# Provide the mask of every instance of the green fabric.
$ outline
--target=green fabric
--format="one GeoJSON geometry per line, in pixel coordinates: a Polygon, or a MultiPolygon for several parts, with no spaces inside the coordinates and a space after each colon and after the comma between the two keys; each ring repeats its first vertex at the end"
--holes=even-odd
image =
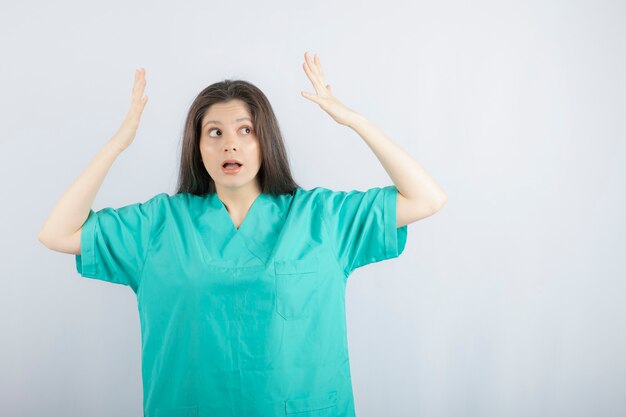
{"type": "Polygon", "coordinates": [[[345,291],[347,279],[357,267],[400,256],[406,244],[407,226],[396,228],[396,186],[388,186],[364,191],[335,191],[320,187],[277,196],[262,194],[255,200],[239,229],[235,227],[225,207],[215,193],[202,196],[161,193],[142,203],[90,212],[82,231],[80,255],[76,255],[76,269],[82,276],[129,286],[136,294],[142,334],[142,364],[144,417],[277,416],[305,417],[335,416],[350,417],[355,415],[349,363],[345,314],[345,291]]]}

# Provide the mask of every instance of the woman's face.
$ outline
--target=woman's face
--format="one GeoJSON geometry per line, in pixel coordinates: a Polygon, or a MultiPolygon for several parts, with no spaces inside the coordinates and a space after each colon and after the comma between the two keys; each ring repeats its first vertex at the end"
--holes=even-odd
{"type": "Polygon", "coordinates": [[[238,99],[234,99],[227,102],[216,103],[210,106],[201,121],[201,133],[199,146],[205,168],[214,181],[217,189],[223,188],[240,189],[246,192],[254,193],[261,192],[256,176],[261,164],[261,153],[260,146],[250,112],[244,102],[238,99]],[[241,167],[231,170],[223,168],[224,161],[234,159],[241,163],[241,167]]]}

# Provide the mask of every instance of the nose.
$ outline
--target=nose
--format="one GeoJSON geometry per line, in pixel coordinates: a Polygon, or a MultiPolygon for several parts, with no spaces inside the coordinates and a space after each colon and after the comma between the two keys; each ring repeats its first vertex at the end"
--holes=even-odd
{"type": "Polygon", "coordinates": [[[236,136],[230,135],[229,134],[224,142],[224,150],[227,151],[231,150],[235,150],[239,147],[236,143],[237,139],[236,136]]]}
{"type": "Polygon", "coordinates": [[[237,150],[237,146],[234,143],[230,144],[230,143],[226,145],[224,149],[226,151],[228,151],[232,149],[233,151],[236,150],[237,150]]]}

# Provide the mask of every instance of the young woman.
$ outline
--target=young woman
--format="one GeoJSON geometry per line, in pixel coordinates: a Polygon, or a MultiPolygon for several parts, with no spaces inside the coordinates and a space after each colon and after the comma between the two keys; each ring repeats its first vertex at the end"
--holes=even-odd
{"type": "Polygon", "coordinates": [[[407,224],[433,214],[443,206],[447,196],[416,161],[366,119],[340,102],[324,81],[320,60],[305,53],[304,69],[317,93],[301,95],[317,104],[338,123],[354,129],[375,154],[395,185],[361,191],[335,191],[320,187],[305,191],[293,181],[277,120],[265,95],[248,81],[224,80],[202,90],[190,107],[184,130],[177,194],[161,193],[144,202],[94,212],[90,206],[113,160],[132,143],[147,99],[143,94],[146,82],[143,68],[135,73],[131,108],[120,128],[58,201],[38,237],[49,249],[75,254],[76,268],[82,276],[130,286],[137,296],[142,336],[142,369],[145,417],[246,416],[355,416],[349,364],[344,303],[347,278],[358,267],[400,256],[406,244],[407,224]]]}

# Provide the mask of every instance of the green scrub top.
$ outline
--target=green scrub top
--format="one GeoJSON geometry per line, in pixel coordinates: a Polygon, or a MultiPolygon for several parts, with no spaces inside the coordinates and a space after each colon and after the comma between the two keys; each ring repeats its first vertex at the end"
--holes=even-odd
{"type": "Polygon", "coordinates": [[[335,191],[321,187],[275,196],[263,193],[257,197],[239,228],[235,227],[225,207],[216,194],[197,195],[186,193],[171,195],[161,193],[142,203],[91,211],[82,228],[81,253],[75,257],[77,271],[83,276],[129,286],[136,294],[141,327],[142,353],[143,409],[144,417],[288,417],[355,416],[348,352],[345,310],[345,291],[348,276],[358,267],[400,256],[406,244],[407,226],[396,228],[396,186],[359,191],[335,191]]]}

